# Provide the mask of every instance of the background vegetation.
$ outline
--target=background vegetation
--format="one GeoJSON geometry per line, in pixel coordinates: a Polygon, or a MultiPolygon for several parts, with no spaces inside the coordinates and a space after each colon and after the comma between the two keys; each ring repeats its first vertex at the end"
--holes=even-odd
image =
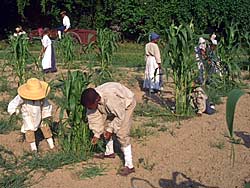
{"type": "Polygon", "coordinates": [[[11,0],[7,1],[3,1],[0,10],[5,15],[0,17],[1,21],[0,38],[5,37],[8,32],[13,30],[17,24],[22,24],[26,30],[37,28],[38,26],[54,28],[61,25],[61,18],[59,14],[62,9],[67,11],[71,20],[73,28],[89,28],[93,29],[109,27],[107,28],[114,28],[123,34],[126,39],[135,39],[142,35],[146,34],[151,31],[156,31],[163,35],[164,31],[173,22],[177,25],[184,23],[189,23],[192,19],[195,26],[195,32],[200,33],[210,33],[214,31],[223,33],[225,26],[232,22],[239,23],[239,31],[244,32],[250,30],[249,17],[250,1],[246,0],[225,0],[221,1],[211,0],[179,0],[171,1],[161,0],[157,1],[143,0],[85,0],[81,1],[65,0],[31,0],[11,0]]]}

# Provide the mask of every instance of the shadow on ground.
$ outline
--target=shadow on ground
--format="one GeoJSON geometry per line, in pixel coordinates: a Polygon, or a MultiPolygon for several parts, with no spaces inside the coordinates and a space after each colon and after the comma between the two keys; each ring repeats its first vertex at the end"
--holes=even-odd
{"type": "Polygon", "coordinates": [[[172,179],[161,179],[159,180],[159,184],[161,188],[203,188],[201,187],[208,188],[219,188],[215,186],[208,186],[194,180],[193,180],[184,174],[180,172],[173,172],[172,175],[172,179]]]}
{"type": "Polygon", "coordinates": [[[235,134],[236,136],[240,137],[243,141],[244,142],[243,145],[248,148],[250,148],[250,134],[248,133],[249,134],[245,134],[248,132],[242,131],[236,131],[235,134]]]}
{"type": "Polygon", "coordinates": [[[142,91],[146,92],[145,93],[143,97],[144,100],[149,100],[153,102],[162,106],[163,107],[167,107],[171,110],[173,110],[175,106],[174,97],[172,91],[165,90],[152,93],[151,93],[143,88],[143,84],[144,80],[140,77],[136,77],[136,79],[138,83],[141,90],[142,91]]]}
{"type": "Polygon", "coordinates": [[[140,187],[147,188],[219,188],[216,186],[211,186],[205,185],[197,181],[193,180],[184,174],[180,172],[173,172],[172,175],[172,179],[160,179],[159,182],[159,186],[161,187],[154,186],[152,183],[145,179],[134,177],[131,178],[131,188],[142,188],[140,187]]]}

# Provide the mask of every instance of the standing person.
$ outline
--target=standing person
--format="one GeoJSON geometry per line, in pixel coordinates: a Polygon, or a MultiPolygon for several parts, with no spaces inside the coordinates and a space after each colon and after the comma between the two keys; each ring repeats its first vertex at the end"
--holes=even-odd
{"type": "Polygon", "coordinates": [[[158,46],[157,43],[160,37],[159,35],[155,33],[151,33],[150,36],[150,42],[146,44],[145,49],[145,58],[146,64],[145,73],[145,77],[143,85],[143,88],[149,90],[149,92],[156,92],[160,90],[161,88],[160,81],[160,77],[161,61],[160,51],[158,46]]]}
{"type": "Polygon", "coordinates": [[[23,27],[20,26],[16,27],[15,31],[16,31],[14,34],[15,37],[26,34],[26,32],[21,28],[23,27]]]}
{"type": "Polygon", "coordinates": [[[199,46],[195,47],[196,60],[198,67],[199,73],[198,80],[199,84],[203,85],[205,82],[205,75],[204,77],[205,72],[205,68],[207,64],[206,61],[208,60],[206,49],[206,41],[202,36],[201,38],[200,36],[198,45],[199,46]]]}
{"type": "Polygon", "coordinates": [[[66,11],[62,11],[60,14],[63,19],[63,24],[62,26],[58,28],[58,36],[60,40],[63,32],[67,32],[70,27],[71,26],[69,17],[66,15],[66,11]]]}
{"type": "Polygon", "coordinates": [[[216,49],[218,44],[216,39],[216,35],[213,33],[210,38],[210,44],[208,50],[208,55],[211,62],[211,68],[210,72],[213,73],[217,73],[221,76],[222,76],[222,72],[220,64],[220,59],[217,55],[216,53],[216,49]]]}
{"type": "Polygon", "coordinates": [[[42,56],[42,67],[44,72],[47,73],[51,72],[55,72],[57,71],[56,66],[55,54],[53,46],[51,41],[48,35],[49,34],[49,30],[48,28],[44,28],[42,32],[42,38],[41,40],[42,44],[42,48],[39,56],[39,60],[42,56]]]}
{"type": "Polygon", "coordinates": [[[46,119],[51,118],[52,106],[46,98],[50,90],[48,83],[41,81],[35,78],[31,78],[25,84],[21,85],[18,89],[18,95],[9,103],[7,111],[11,115],[15,113],[18,114],[19,112],[19,107],[20,107],[22,115],[23,120],[23,124],[21,128],[21,132],[25,134],[26,141],[30,144],[31,150],[36,152],[37,148],[35,140],[35,131],[40,127],[44,136],[47,140],[50,149],[54,149],[54,143],[52,138],[52,134],[49,126],[46,122],[46,119]]]}
{"type": "Polygon", "coordinates": [[[98,158],[114,158],[115,156],[113,146],[112,133],[116,134],[117,137],[124,155],[125,163],[124,167],[120,169],[119,174],[123,176],[126,176],[131,173],[135,172],[135,170],[132,161],[132,153],[130,139],[130,132],[132,120],[132,114],[136,104],[134,93],[124,86],[119,83],[113,82],[109,82],[94,88],[89,88],[83,91],[81,98],[81,104],[87,108],[87,116],[89,127],[92,131],[94,135],[92,139],[92,144],[96,144],[102,134],[107,141],[105,153],[95,156],[98,158]]]}

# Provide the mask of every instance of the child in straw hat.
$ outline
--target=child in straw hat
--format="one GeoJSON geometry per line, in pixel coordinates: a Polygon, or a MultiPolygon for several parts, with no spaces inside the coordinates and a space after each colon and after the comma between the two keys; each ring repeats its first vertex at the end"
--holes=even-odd
{"type": "Polygon", "coordinates": [[[23,124],[21,128],[21,132],[25,134],[25,139],[29,144],[30,142],[31,150],[37,152],[37,147],[35,141],[35,131],[40,127],[44,136],[47,140],[50,149],[54,149],[54,145],[50,128],[48,124],[46,124],[45,119],[51,117],[52,107],[46,98],[50,90],[48,83],[39,80],[35,78],[30,78],[25,84],[21,85],[18,89],[18,95],[9,103],[8,108],[8,113],[11,115],[15,113],[18,114],[19,112],[18,108],[20,105],[23,120],[23,124]]]}

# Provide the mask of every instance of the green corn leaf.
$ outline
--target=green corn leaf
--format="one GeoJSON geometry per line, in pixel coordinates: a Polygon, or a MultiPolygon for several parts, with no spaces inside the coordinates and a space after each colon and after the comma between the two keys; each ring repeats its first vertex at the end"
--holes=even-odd
{"type": "Polygon", "coordinates": [[[233,89],[228,95],[228,97],[226,105],[226,119],[229,132],[231,138],[233,138],[233,125],[235,109],[237,102],[239,99],[245,92],[239,89],[233,89]]]}
{"type": "Polygon", "coordinates": [[[250,182],[247,182],[244,186],[244,188],[250,188],[250,182]]]}

